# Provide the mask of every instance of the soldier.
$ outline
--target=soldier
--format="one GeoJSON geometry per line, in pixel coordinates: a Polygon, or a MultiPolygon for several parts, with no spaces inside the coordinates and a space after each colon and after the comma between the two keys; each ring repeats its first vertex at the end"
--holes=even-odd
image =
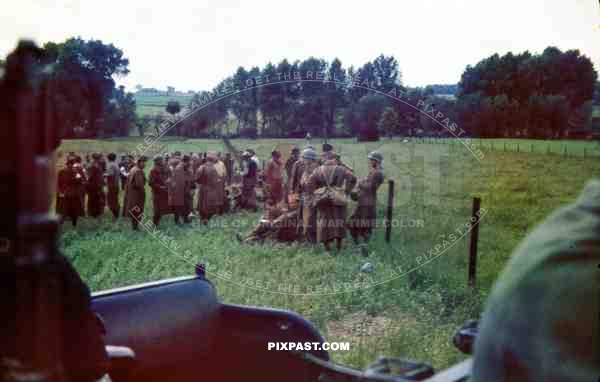
{"type": "Polygon", "coordinates": [[[222,160],[222,156],[220,152],[216,156],[217,159],[215,163],[215,168],[219,176],[223,181],[223,204],[217,214],[222,214],[229,209],[228,203],[229,205],[229,199],[227,194],[225,191],[225,186],[228,176],[226,167],[222,160]]]}
{"type": "MultiPolygon", "coordinates": [[[[318,214],[317,221],[317,241],[323,243],[327,251],[331,251],[330,244],[335,238],[337,251],[341,251],[343,239],[345,236],[346,212],[346,204],[338,200],[327,203],[320,203],[317,195],[313,195],[318,214]]],[[[357,181],[353,173],[339,163],[334,152],[330,151],[324,155],[324,163],[313,172],[307,182],[307,188],[308,192],[317,192],[317,189],[325,190],[329,188],[341,192],[341,188],[345,185],[345,195],[349,194],[357,181]]]]}
{"type": "Polygon", "coordinates": [[[260,161],[256,154],[256,152],[252,149],[248,149],[247,152],[249,153],[250,157],[250,158],[256,165],[257,169],[260,168],[260,161]]]}
{"type": "Polygon", "coordinates": [[[600,182],[596,180],[588,183],[575,202],[556,211],[529,234],[517,248],[494,286],[486,304],[474,346],[472,377],[473,382],[578,381],[597,381],[600,374],[600,321],[598,315],[600,308],[599,290],[600,286],[600,228],[600,182]]]}
{"type": "Polygon", "coordinates": [[[76,226],[78,218],[79,217],[84,215],[84,209],[80,193],[84,180],[82,174],[73,167],[75,160],[73,157],[68,157],[65,168],[61,169],[58,174],[57,201],[56,208],[59,215],[61,224],[64,222],[65,217],[70,218],[73,226],[76,226]]]}
{"type": "Polygon", "coordinates": [[[297,210],[288,211],[280,205],[278,206],[272,197],[267,199],[267,207],[256,228],[244,238],[238,232],[236,235],[237,240],[244,243],[252,243],[257,242],[261,243],[268,239],[284,242],[291,242],[297,239],[296,229],[298,214],[297,210]]]}
{"type": "Polygon", "coordinates": [[[193,205],[194,193],[196,189],[196,183],[194,177],[194,172],[192,168],[191,156],[188,156],[189,160],[187,166],[185,167],[186,179],[185,185],[186,187],[184,202],[186,216],[194,215],[193,210],[194,210],[193,205]]]}
{"type": "MultiPolygon", "coordinates": [[[[305,239],[312,243],[316,243],[316,214],[313,206],[312,198],[312,194],[307,187],[308,180],[310,176],[318,166],[317,159],[317,155],[315,151],[311,149],[305,149],[302,153],[302,160],[296,162],[293,167],[291,181],[292,179],[292,198],[300,200],[300,204],[298,233],[305,239]]],[[[294,204],[297,202],[294,200],[294,204]]]]}
{"type": "Polygon", "coordinates": [[[175,152],[167,162],[168,179],[167,180],[168,191],[169,201],[169,209],[175,216],[175,222],[177,223],[177,219],[175,201],[175,170],[181,161],[179,152],[175,152]]]}
{"type": "Polygon", "coordinates": [[[150,172],[148,183],[152,190],[153,210],[153,222],[155,226],[158,226],[160,222],[161,216],[169,213],[167,178],[167,172],[165,168],[163,159],[160,155],[156,155],[153,160],[154,165],[150,172]]]}
{"type": "Polygon", "coordinates": [[[283,168],[283,164],[280,160],[282,154],[277,150],[272,151],[272,156],[267,165],[264,171],[263,176],[263,181],[267,184],[272,197],[274,198],[276,204],[280,203],[283,199],[283,180],[282,176],[283,168]]]}
{"type": "Polygon", "coordinates": [[[257,164],[252,158],[250,151],[246,151],[242,154],[243,162],[243,166],[241,174],[242,176],[242,188],[239,206],[242,208],[251,209],[256,211],[257,207],[255,187],[257,182],[257,164]]]}
{"type": "Polygon", "coordinates": [[[211,217],[222,210],[224,199],[224,177],[218,171],[215,165],[217,158],[214,153],[207,153],[207,162],[199,167],[195,175],[196,182],[201,185],[198,200],[198,208],[200,219],[203,224],[207,224],[211,217]]]}
{"type": "Polygon", "coordinates": [[[88,197],[87,202],[88,216],[95,218],[99,218],[103,213],[105,202],[105,196],[103,188],[104,186],[104,172],[101,163],[101,154],[97,153],[93,153],[92,156],[93,161],[92,161],[88,171],[87,193],[88,197]]]}
{"type": "Polygon", "coordinates": [[[85,168],[82,165],[82,159],[80,155],[76,155],[74,161],[73,167],[74,171],[80,175],[81,181],[76,183],[75,186],[77,194],[79,195],[82,213],[81,216],[85,216],[85,206],[86,192],[87,176],[85,168]]]}
{"type": "Polygon", "coordinates": [[[377,224],[376,210],[377,190],[383,182],[383,175],[381,171],[381,166],[383,162],[383,156],[378,152],[372,152],[368,154],[369,166],[369,173],[368,177],[361,179],[358,184],[359,191],[358,196],[358,202],[348,224],[351,235],[355,243],[358,243],[359,238],[362,237],[365,243],[369,240],[372,230],[377,224]]]}
{"type": "MultiPolygon", "coordinates": [[[[126,177],[126,182],[127,184],[127,179],[131,170],[136,164],[136,162],[134,156],[130,154],[129,156],[128,154],[127,160],[125,166],[120,169],[121,173],[121,175],[126,177]]],[[[124,196],[123,209],[122,216],[124,217],[128,217],[130,216],[127,210],[127,189],[125,188],[124,196]]]]}
{"type": "Polygon", "coordinates": [[[175,221],[178,225],[181,217],[185,223],[190,223],[188,205],[189,201],[190,185],[189,166],[190,168],[190,158],[188,155],[184,155],[181,161],[177,165],[174,170],[172,179],[172,185],[173,191],[171,199],[175,214],[175,221]]]}
{"type": "Polygon", "coordinates": [[[129,163],[128,159],[126,155],[122,155],[121,158],[120,162],[118,164],[120,175],[121,185],[121,189],[124,190],[127,182],[127,172],[129,168],[129,163]]]}
{"type": "Polygon", "coordinates": [[[290,157],[289,157],[284,166],[285,171],[286,175],[288,190],[289,190],[290,181],[294,164],[299,160],[300,151],[298,147],[296,145],[291,151],[290,157]]]}
{"type": "Polygon", "coordinates": [[[107,204],[113,215],[113,222],[116,221],[119,215],[120,208],[119,203],[119,182],[120,172],[118,166],[116,162],[116,153],[110,153],[107,157],[108,161],[106,174],[107,194],[107,204]]]}
{"type": "Polygon", "coordinates": [[[127,201],[126,209],[129,217],[131,217],[132,226],[133,230],[138,230],[138,225],[144,210],[145,202],[145,190],[146,178],[144,172],[145,164],[148,159],[144,156],[140,156],[133,167],[129,172],[126,189],[127,201]]]}
{"type": "Polygon", "coordinates": [[[93,152],[92,157],[93,160],[88,170],[87,189],[88,200],[87,201],[88,216],[95,218],[100,217],[104,211],[105,196],[104,193],[104,171],[102,170],[102,166],[100,162],[101,154],[93,152]]]}

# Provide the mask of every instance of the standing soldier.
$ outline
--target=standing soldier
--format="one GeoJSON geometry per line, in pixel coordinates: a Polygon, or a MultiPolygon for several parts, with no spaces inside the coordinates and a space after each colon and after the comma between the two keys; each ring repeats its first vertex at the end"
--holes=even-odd
{"type": "Polygon", "coordinates": [[[368,154],[369,166],[369,173],[368,177],[361,179],[358,184],[359,191],[358,196],[358,202],[354,211],[349,220],[349,229],[355,243],[358,243],[358,239],[362,237],[365,243],[369,240],[372,230],[377,224],[376,209],[377,191],[379,187],[383,182],[384,178],[381,169],[383,158],[382,154],[378,152],[372,152],[368,154]]]}
{"type": "Polygon", "coordinates": [[[154,165],[150,172],[148,184],[151,187],[153,200],[153,222],[155,226],[158,226],[160,222],[161,216],[169,213],[167,178],[167,172],[162,157],[158,155],[154,157],[154,165]]]}
{"type": "Polygon", "coordinates": [[[317,241],[324,243],[325,249],[331,251],[330,244],[335,238],[338,253],[341,249],[343,240],[345,236],[346,212],[346,204],[343,200],[339,200],[337,197],[333,200],[321,202],[318,197],[319,189],[323,191],[329,189],[334,191],[338,196],[342,189],[345,184],[345,194],[348,195],[356,183],[356,179],[352,172],[345,167],[340,165],[333,151],[324,153],[324,163],[313,172],[307,183],[307,188],[309,192],[315,192],[314,201],[316,205],[318,214],[317,221],[317,241]]]}
{"type": "Polygon", "coordinates": [[[119,215],[120,208],[119,203],[119,183],[120,173],[119,168],[116,162],[116,153],[110,153],[107,157],[108,160],[106,176],[107,190],[107,200],[108,206],[111,211],[113,215],[113,222],[116,221],[119,215]]]}
{"type": "Polygon", "coordinates": [[[268,186],[270,193],[274,200],[275,204],[279,204],[283,199],[283,180],[282,175],[283,169],[283,165],[280,160],[281,154],[277,149],[272,152],[272,156],[267,165],[264,171],[263,176],[263,180],[268,186]]]}
{"type": "MultiPolygon", "coordinates": [[[[125,176],[125,182],[127,185],[127,181],[129,174],[131,170],[136,164],[135,158],[134,158],[132,154],[128,155],[127,160],[125,164],[125,166],[120,169],[122,177],[123,176],[125,176]]],[[[127,190],[125,187],[124,194],[123,211],[122,213],[123,217],[128,217],[130,216],[127,210],[127,190]]]]}
{"type": "Polygon", "coordinates": [[[223,186],[223,193],[222,191],[223,199],[223,203],[221,207],[218,212],[218,214],[222,214],[228,210],[229,199],[225,191],[225,186],[226,180],[228,176],[226,167],[222,160],[222,154],[219,152],[216,157],[215,168],[219,176],[222,180],[223,186]]]}
{"type": "Polygon", "coordinates": [[[127,174],[129,167],[129,162],[127,157],[128,156],[122,155],[120,161],[118,165],[119,169],[121,184],[121,189],[124,190],[127,182],[127,174]]]}
{"type": "Polygon", "coordinates": [[[146,178],[144,172],[145,165],[147,158],[144,156],[140,156],[134,166],[129,172],[126,188],[127,199],[127,203],[126,207],[129,217],[131,217],[132,226],[133,230],[138,230],[138,225],[144,210],[145,202],[145,190],[146,178]]]}
{"type": "Polygon", "coordinates": [[[255,188],[257,181],[257,165],[256,161],[252,160],[252,156],[249,151],[245,151],[242,155],[243,160],[242,177],[242,188],[240,200],[240,207],[243,208],[255,210],[257,209],[256,195],[255,188]]]}
{"type": "Polygon", "coordinates": [[[292,188],[294,195],[298,195],[300,202],[300,216],[298,228],[299,234],[311,243],[316,243],[316,212],[313,205],[312,194],[308,186],[308,181],[316,168],[318,168],[317,155],[315,151],[311,149],[305,149],[302,154],[302,160],[295,163],[292,173],[292,188]]]}
{"type": "Polygon", "coordinates": [[[175,221],[177,224],[177,218],[175,204],[175,170],[180,162],[180,156],[179,152],[175,152],[170,158],[167,162],[167,166],[166,166],[168,173],[167,185],[168,189],[169,203],[169,211],[175,215],[175,221]]]}
{"type": "Polygon", "coordinates": [[[286,173],[288,188],[292,174],[293,166],[299,159],[300,149],[296,146],[291,150],[291,154],[285,164],[285,173],[286,173]]]}
{"type": "Polygon", "coordinates": [[[74,160],[73,169],[79,176],[80,181],[75,184],[75,188],[78,195],[79,195],[82,214],[81,216],[85,216],[85,207],[86,189],[87,177],[85,169],[82,165],[82,157],[77,155],[74,160]]]}
{"type": "Polygon", "coordinates": [[[189,198],[187,195],[190,191],[189,184],[189,174],[188,172],[190,164],[190,158],[188,155],[184,155],[182,160],[177,165],[174,170],[172,182],[173,191],[171,201],[174,208],[176,224],[179,224],[180,218],[183,218],[184,223],[189,223],[190,221],[188,216],[189,212],[188,208],[189,198]]]}
{"type": "Polygon", "coordinates": [[[185,167],[186,180],[185,183],[185,194],[184,203],[186,216],[188,216],[188,221],[191,213],[193,216],[193,205],[194,193],[196,189],[196,183],[194,177],[194,173],[191,160],[190,159],[185,167]]]}
{"type": "Polygon", "coordinates": [[[203,224],[207,224],[211,217],[222,210],[224,198],[224,177],[220,174],[215,165],[217,158],[214,153],[207,153],[207,162],[199,167],[195,175],[196,182],[201,185],[198,200],[198,208],[200,219],[203,224]]]}
{"type": "Polygon", "coordinates": [[[75,159],[72,157],[68,157],[66,167],[60,170],[58,174],[57,201],[56,209],[60,217],[61,225],[66,217],[70,218],[73,226],[76,226],[78,217],[84,215],[84,209],[81,197],[81,190],[84,180],[82,174],[74,167],[75,159]]]}
{"type": "Polygon", "coordinates": [[[93,160],[88,170],[88,177],[87,188],[88,198],[87,202],[88,212],[88,216],[95,218],[99,218],[103,214],[105,199],[103,188],[104,184],[104,172],[101,163],[101,154],[93,152],[92,157],[93,160]]]}

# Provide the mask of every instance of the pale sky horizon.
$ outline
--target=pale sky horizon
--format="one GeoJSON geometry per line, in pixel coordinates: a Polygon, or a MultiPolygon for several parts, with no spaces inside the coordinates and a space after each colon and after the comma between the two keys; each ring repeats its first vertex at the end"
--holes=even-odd
{"type": "Polygon", "coordinates": [[[530,0],[526,1],[454,0],[390,1],[374,0],[366,2],[304,0],[300,5],[285,5],[279,1],[256,1],[252,3],[235,0],[206,1],[202,3],[191,1],[88,1],[66,1],[62,7],[50,1],[31,1],[13,2],[0,17],[0,54],[2,58],[14,48],[19,38],[31,38],[41,44],[47,41],[61,42],[70,37],[80,36],[85,39],[98,39],[119,47],[130,61],[128,77],[116,80],[132,91],[137,84],[162,89],[172,85],[178,90],[209,90],[239,67],[265,66],[269,62],[276,64],[284,58],[293,61],[315,56],[331,62],[336,56],[345,67],[362,65],[380,54],[393,55],[398,60],[404,84],[410,86],[457,83],[466,66],[472,65],[494,53],[542,52],[547,46],[556,46],[562,50],[576,49],[593,60],[596,70],[600,71],[600,7],[598,0],[530,0]]]}

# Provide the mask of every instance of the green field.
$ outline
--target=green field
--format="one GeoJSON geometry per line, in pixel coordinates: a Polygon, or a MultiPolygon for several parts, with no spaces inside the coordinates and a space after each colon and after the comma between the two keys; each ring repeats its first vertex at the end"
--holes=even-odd
{"type": "MultiPolygon", "coordinates": [[[[369,256],[365,258],[348,239],[340,256],[332,256],[317,248],[301,245],[268,244],[251,246],[240,244],[235,240],[235,232],[248,232],[252,228],[249,222],[261,213],[239,213],[222,217],[228,227],[175,226],[170,215],[160,226],[180,246],[179,253],[186,250],[232,273],[231,281],[212,274],[207,276],[216,284],[221,299],[226,302],[291,309],[307,317],[317,325],[329,341],[349,342],[351,351],[333,353],[333,360],[361,368],[379,355],[400,356],[428,362],[439,370],[463,358],[451,345],[451,335],[466,319],[479,317],[491,286],[514,248],[530,229],[557,207],[574,200],[587,180],[600,177],[598,144],[594,142],[560,142],[501,140],[484,140],[478,143],[485,157],[480,161],[462,145],[446,141],[416,142],[384,141],[362,145],[347,139],[333,142],[345,163],[352,165],[359,176],[366,175],[366,152],[378,148],[385,156],[385,175],[396,182],[394,217],[399,221],[422,220],[424,227],[393,227],[391,245],[385,243],[383,229],[379,228],[369,246],[369,256]],[[474,291],[466,286],[467,274],[468,234],[439,256],[407,275],[368,288],[328,295],[308,293],[308,287],[352,283],[369,284],[369,279],[386,280],[392,268],[417,268],[426,254],[469,221],[473,196],[480,196],[486,215],[481,219],[477,287],[474,291]],[[299,285],[304,295],[276,294],[278,284],[299,285]],[[373,274],[360,273],[360,267],[367,261],[375,265],[373,274]],[[256,279],[271,285],[268,290],[256,287],[256,279]],[[241,228],[233,227],[234,222],[248,222],[241,228]],[[242,286],[248,278],[253,280],[252,287],[242,286]]],[[[193,273],[193,265],[177,257],[148,232],[132,232],[124,221],[113,224],[107,212],[101,222],[84,219],[76,229],[65,223],[60,244],[93,291],[193,273]]],[[[65,141],[60,151],[132,151],[141,139],[130,138],[122,140],[65,141]]],[[[163,149],[189,151],[222,150],[221,141],[181,140],[170,138],[162,141],[163,149]]],[[[254,147],[264,162],[270,152],[281,140],[233,141],[239,148],[254,147]]],[[[378,217],[383,218],[388,183],[380,188],[378,217]]],[[[151,215],[151,199],[148,192],[146,211],[151,215]]]]}
{"type": "Polygon", "coordinates": [[[158,115],[162,115],[167,114],[165,110],[166,106],[169,101],[178,101],[182,107],[189,104],[191,100],[191,97],[183,96],[145,96],[135,95],[136,105],[136,112],[138,116],[143,116],[147,115],[151,116],[158,115]]]}

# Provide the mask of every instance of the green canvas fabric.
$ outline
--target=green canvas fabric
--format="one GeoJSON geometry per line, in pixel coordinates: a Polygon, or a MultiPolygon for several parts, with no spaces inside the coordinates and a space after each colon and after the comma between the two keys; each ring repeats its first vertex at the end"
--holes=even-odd
{"type": "Polygon", "coordinates": [[[528,235],[517,249],[493,288],[480,324],[480,330],[475,345],[473,373],[471,380],[479,382],[511,381],[578,381],[593,382],[600,381],[600,267],[600,181],[590,181],[576,202],[556,211],[528,235]]]}

